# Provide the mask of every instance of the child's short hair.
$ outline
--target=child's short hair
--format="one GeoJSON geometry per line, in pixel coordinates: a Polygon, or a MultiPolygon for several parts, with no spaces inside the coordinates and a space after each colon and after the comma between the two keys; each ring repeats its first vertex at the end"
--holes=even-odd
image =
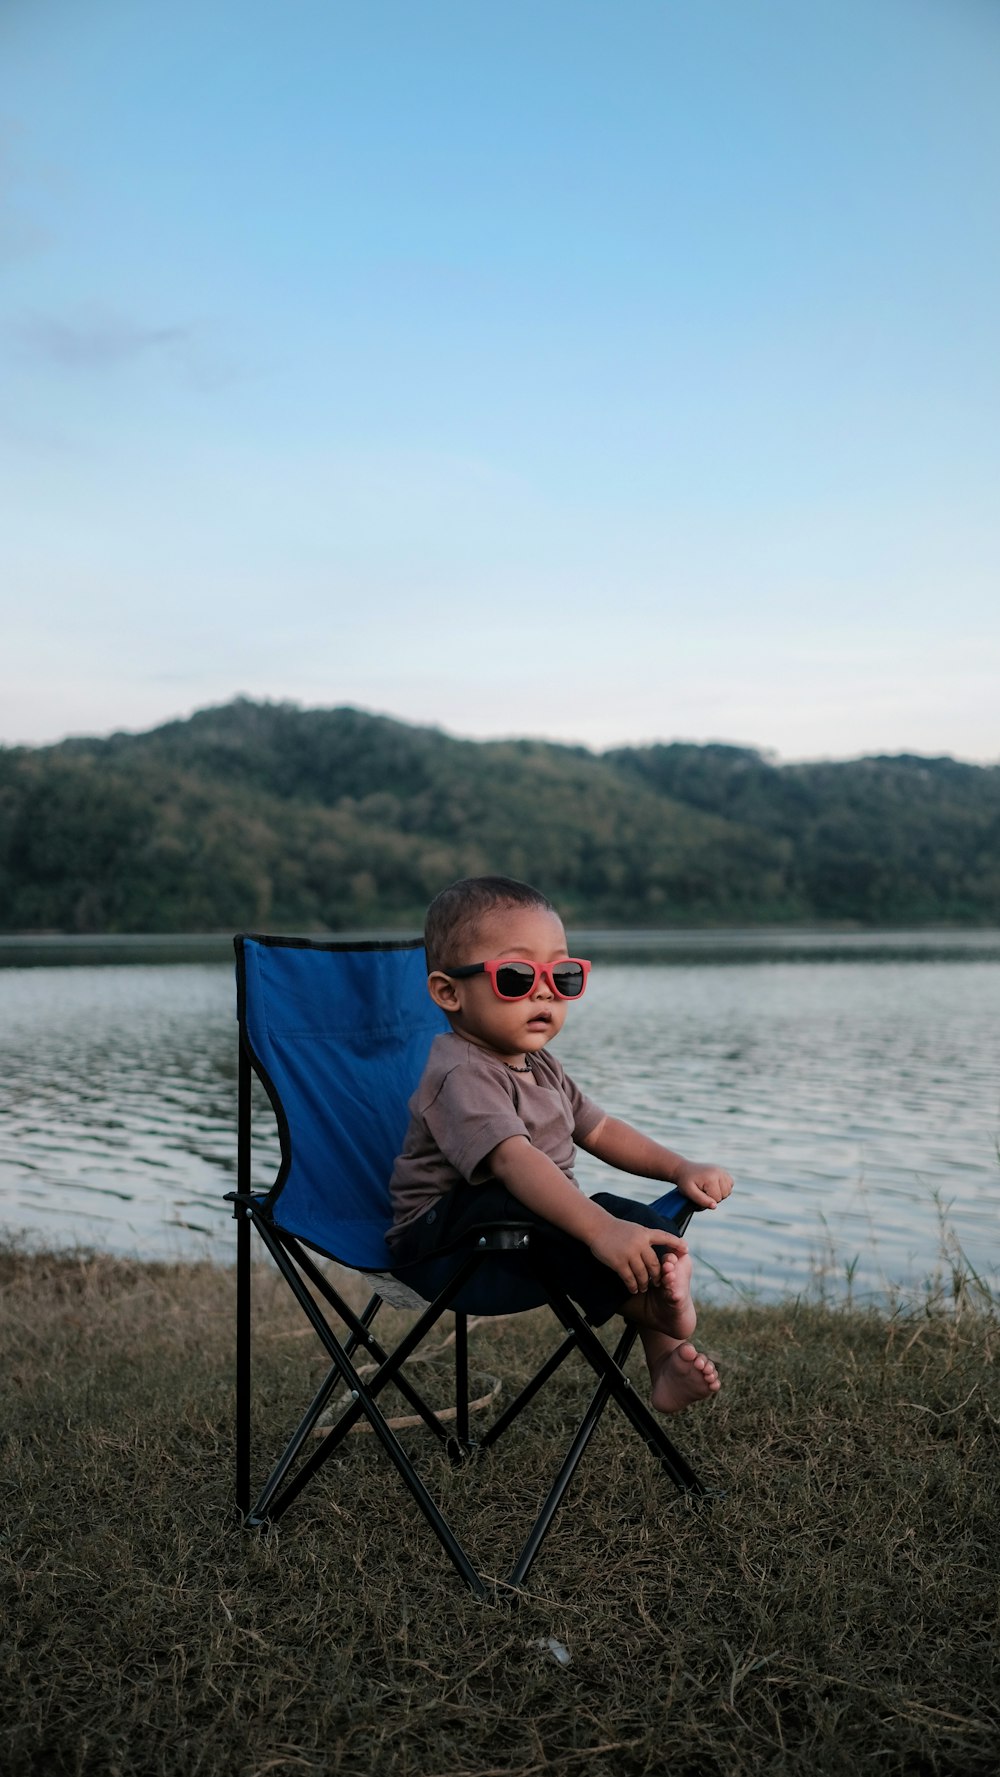
{"type": "Polygon", "coordinates": [[[524,882],[498,875],[459,879],[440,892],[428,907],[425,923],[424,937],[428,970],[440,969],[456,961],[458,953],[474,939],[479,924],[488,915],[500,909],[511,907],[529,907],[555,912],[553,905],[542,893],[524,882]]]}

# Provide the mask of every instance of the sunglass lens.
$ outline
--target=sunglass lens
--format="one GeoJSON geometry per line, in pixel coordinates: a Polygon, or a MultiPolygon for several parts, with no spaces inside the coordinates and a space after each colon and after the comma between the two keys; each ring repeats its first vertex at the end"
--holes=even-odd
{"type": "Polygon", "coordinates": [[[535,980],[535,970],[530,964],[513,962],[505,964],[496,970],[496,983],[499,994],[506,998],[517,998],[524,997],[531,993],[535,980]]]}
{"type": "Polygon", "coordinates": [[[552,976],[557,992],[564,997],[578,997],[583,991],[585,980],[585,971],[579,963],[558,964],[553,968],[552,976]]]}

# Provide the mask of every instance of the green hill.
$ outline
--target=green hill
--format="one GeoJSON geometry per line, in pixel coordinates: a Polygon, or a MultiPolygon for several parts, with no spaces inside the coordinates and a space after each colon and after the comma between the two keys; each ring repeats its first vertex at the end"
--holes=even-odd
{"type": "Polygon", "coordinates": [[[673,745],[604,753],[531,741],[470,742],[350,709],[317,709],[240,701],[143,733],[0,751],[0,930],[94,932],[228,930],[243,927],[313,930],[419,922],[428,897],[454,876],[495,869],[538,881],[576,923],[638,925],[806,922],[990,924],[1000,920],[1000,768],[908,757],[781,767],[744,748],[673,745]]]}

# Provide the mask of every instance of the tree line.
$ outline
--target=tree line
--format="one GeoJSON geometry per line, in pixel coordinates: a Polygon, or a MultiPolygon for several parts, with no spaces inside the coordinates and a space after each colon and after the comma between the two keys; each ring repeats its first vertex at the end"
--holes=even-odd
{"type": "Polygon", "coordinates": [[[427,899],[456,876],[495,870],[535,881],[575,924],[630,926],[833,923],[986,925],[1000,921],[1000,768],[908,756],[781,766],[749,748],[673,744],[603,752],[534,741],[473,742],[347,708],[317,709],[240,700],[143,733],[0,750],[0,929],[9,932],[165,932],[255,929],[334,931],[369,926],[419,926],[427,899]]]}

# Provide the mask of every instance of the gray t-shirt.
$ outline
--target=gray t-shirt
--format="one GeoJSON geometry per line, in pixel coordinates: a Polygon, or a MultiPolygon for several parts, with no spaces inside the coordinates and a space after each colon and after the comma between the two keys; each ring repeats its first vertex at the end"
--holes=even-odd
{"type": "Polygon", "coordinates": [[[527,1136],[533,1145],[548,1155],[573,1183],[574,1146],[594,1130],[605,1115],[598,1105],[579,1091],[557,1060],[543,1050],[531,1057],[531,1072],[515,1072],[498,1058],[451,1031],[435,1038],[420,1084],[410,1101],[410,1124],[402,1151],[395,1164],[390,1184],[394,1215],[389,1241],[460,1182],[481,1183],[489,1175],[483,1162],[500,1142],[512,1136],[527,1136]]]}

